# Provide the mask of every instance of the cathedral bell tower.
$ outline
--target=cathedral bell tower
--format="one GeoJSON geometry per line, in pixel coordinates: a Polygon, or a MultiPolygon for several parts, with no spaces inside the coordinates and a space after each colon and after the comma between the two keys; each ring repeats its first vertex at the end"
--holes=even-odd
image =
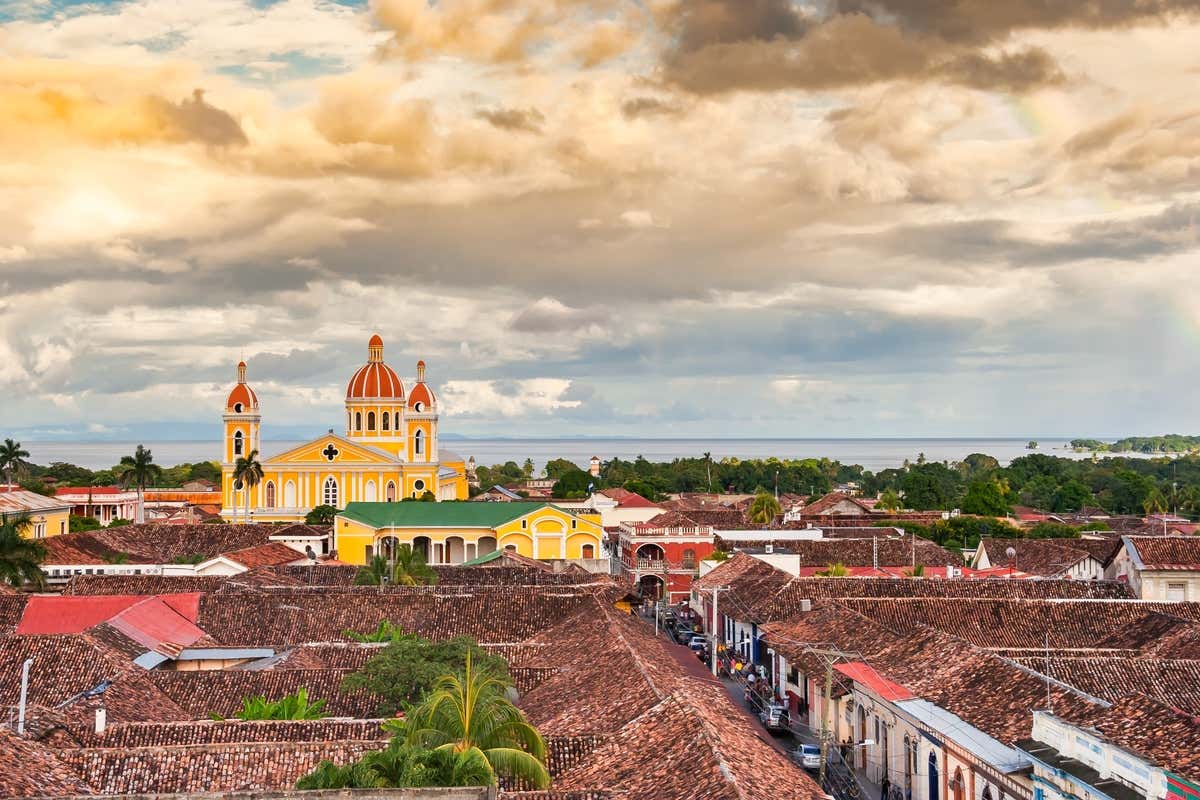
{"type": "Polygon", "coordinates": [[[247,364],[243,361],[237,365],[237,382],[228,396],[223,415],[222,466],[223,504],[224,508],[236,508],[238,498],[234,488],[233,473],[237,460],[246,456],[254,450],[261,450],[260,434],[261,416],[257,395],[246,382],[247,364]]]}

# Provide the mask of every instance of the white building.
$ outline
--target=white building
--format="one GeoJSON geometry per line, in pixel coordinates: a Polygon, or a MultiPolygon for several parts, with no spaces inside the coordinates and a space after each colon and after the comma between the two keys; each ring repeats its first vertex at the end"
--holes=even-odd
{"type": "Polygon", "coordinates": [[[116,519],[133,521],[137,519],[138,495],[137,490],[128,490],[115,487],[61,487],[56,490],[56,495],[59,500],[72,506],[71,515],[81,517],[90,517],[106,527],[116,519]]]}
{"type": "Polygon", "coordinates": [[[1081,797],[1114,800],[1164,800],[1167,796],[1167,780],[1163,770],[1136,754],[1120,747],[1094,732],[1069,723],[1045,711],[1034,711],[1032,738],[1017,744],[1033,762],[1036,800],[1076,800],[1081,797]]]}
{"type": "Polygon", "coordinates": [[[1175,536],[1147,537],[1123,536],[1121,547],[1109,568],[1110,578],[1127,582],[1140,599],[1171,602],[1200,601],[1200,536],[1175,536]]]}

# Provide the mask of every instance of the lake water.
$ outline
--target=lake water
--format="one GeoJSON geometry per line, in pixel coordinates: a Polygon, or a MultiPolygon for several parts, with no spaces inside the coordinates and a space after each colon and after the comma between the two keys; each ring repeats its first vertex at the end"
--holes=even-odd
{"type": "MultiPolygon", "coordinates": [[[[931,461],[955,461],[977,452],[991,455],[1004,464],[1027,453],[1028,437],[1020,438],[697,439],[579,438],[545,439],[443,439],[442,448],[459,454],[464,458],[474,456],[478,464],[487,465],[532,458],[539,469],[551,458],[567,458],[585,468],[590,457],[632,459],[639,455],[656,462],[711,453],[715,460],[733,456],[740,459],[825,457],[847,464],[858,464],[872,471],[901,466],[905,459],[915,461],[921,452],[931,461]]],[[[43,465],[62,460],[91,469],[109,468],[135,449],[137,442],[24,442],[23,446],[31,453],[30,461],[43,465]]],[[[220,446],[218,441],[148,441],[143,443],[152,450],[155,462],[165,466],[220,458],[220,446]]],[[[1067,440],[1040,440],[1038,452],[1069,457],[1089,457],[1067,450],[1067,440]]],[[[302,442],[294,441],[267,441],[263,443],[263,456],[279,453],[302,442]]]]}

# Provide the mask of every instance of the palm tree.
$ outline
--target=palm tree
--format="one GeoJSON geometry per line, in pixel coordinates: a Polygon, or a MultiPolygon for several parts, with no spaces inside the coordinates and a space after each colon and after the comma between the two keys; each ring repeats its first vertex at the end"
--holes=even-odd
{"type": "Polygon", "coordinates": [[[818,571],[814,575],[821,577],[848,577],[850,573],[847,567],[841,562],[828,564],[826,570],[818,571]]]}
{"type": "Polygon", "coordinates": [[[902,502],[898,493],[893,488],[886,488],[879,496],[877,506],[883,510],[894,512],[900,510],[902,506],[902,502]]]}
{"type": "Polygon", "coordinates": [[[706,464],[706,474],[707,476],[706,491],[712,491],[711,469],[712,459],[712,453],[707,451],[703,453],[706,464]]]}
{"type": "Polygon", "coordinates": [[[27,462],[23,460],[29,457],[30,453],[22,448],[21,444],[10,438],[6,438],[0,448],[0,471],[4,472],[6,484],[12,486],[12,471],[25,467],[27,462]]]}
{"type": "Polygon", "coordinates": [[[543,738],[508,697],[508,684],[486,672],[474,671],[468,652],[463,675],[444,675],[423,702],[404,720],[385,722],[385,728],[400,732],[408,744],[454,753],[470,764],[487,764],[490,773],[488,785],[495,785],[497,775],[518,779],[542,790],[550,785],[550,777],[545,767],[546,747],[543,738]]]}
{"type": "Polygon", "coordinates": [[[749,507],[748,513],[751,521],[760,524],[770,524],[781,511],[780,503],[770,494],[764,491],[756,494],[749,507]]]}
{"type": "Polygon", "coordinates": [[[296,789],[389,788],[483,786],[495,780],[490,766],[478,751],[460,754],[450,750],[429,750],[410,745],[395,737],[385,749],[368,753],[358,761],[342,767],[326,760],[297,782],[296,789]]]}
{"type": "Polygon", "coordinates": [[[16,588],[29,582],[39,589],[44,587],[46,576],[39,566],[45,556],[45,548],[41,542],[23,537],[23,533],[31,524],[29,517],[23,514],[0,515],[0,579],[16,588]]]}
{"type": "Polygon", "coordinates": [[[259,450],[253,449],[244,457],[239,457],[235,464],[233,475],[235,482],[235,487],[240,483],[245,491],[245,522],[250,523],[250,507],[252,490],[263,480],[263,471],[262,466],[258,459],[259,450]]]}
{"type": "Polygon", "coordinates": [[[137,522],[144,523],[144,511],[143,494],[146,487],[150,482],[161,477],[162,469],[159,465],[153,463],[152,452],[139,443],[133,456],[123,456],[117,469],[117,477],[125,488],[131,485],[137,486],[138,500],[137,522]]]}
{"type": "Polygon", "coordinates": [[[401,626],[393,624],[388,620],[381,620],[375,630],[364,634],[353,630],[344,630],[343,635],[349,639],[361,643],[393,643],[402,639],[405,635],[401,626]]]}
{"type": "Polygon", "coordinates": [[[1146,514],[1149,515],[1157,513],[1162,513],[1166,510],[1167,504],[1166,500],[1161,491],[1157,487],[1152,489],[1143,502],[1143,507],[1146,514]]]}
{"type": "Polygon", "coordinates": [[[355,577],[355,585],[382,585],[390,580],[391,567],[387,559],[380,555],[375,555],[368,564],[360,568],[355,577]]]}
{"type": "Polygon", "coordinates": [[[411,586],[420,585],[431,585],[437,582],[437,573],[427,565],[424,555],[419,551],[414,550],[410,544],[400,544],[395,550],[392,577],[394,584],[411,586]]]}
{"type": "Polygon", "coordinates": [[[431,585],[437,583],[437,573],[428,566],[422,553],[414,550],[408,543],[397,546],[391,558],[381,555],[374,556],[370,563],[361,568],[355,578],[355,585],[381,585],[385,583],[408,586],[431,585]]]}

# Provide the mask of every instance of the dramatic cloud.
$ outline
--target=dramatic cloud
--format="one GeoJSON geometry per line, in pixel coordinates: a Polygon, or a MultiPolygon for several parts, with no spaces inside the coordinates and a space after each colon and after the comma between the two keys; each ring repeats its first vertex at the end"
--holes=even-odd
{"type": "Polygon", "coordinates": [[[408,377],[425,358],[451,432],[482,434],[820,435],[1153,433],[1195,424],[1188,383],[1197,367],[1195,308],[1199,302],[1200,106],[1192,95],[1200,24],[1196,1],[1095,2],[862,0],[377,0],[368,6],[319,0],[201,0],[168,10],[150,0],[17,8],[0,27],[0,345],[0,416],[11,429],[77,435],[211,435],[237,360],[247,359],[272,431],[319,431],[338,419],[345,384],[373,331],[385,336],[388,362],[408,377]],[[1119,390],[1097,403],[1095,376],[1119,390]]]}

